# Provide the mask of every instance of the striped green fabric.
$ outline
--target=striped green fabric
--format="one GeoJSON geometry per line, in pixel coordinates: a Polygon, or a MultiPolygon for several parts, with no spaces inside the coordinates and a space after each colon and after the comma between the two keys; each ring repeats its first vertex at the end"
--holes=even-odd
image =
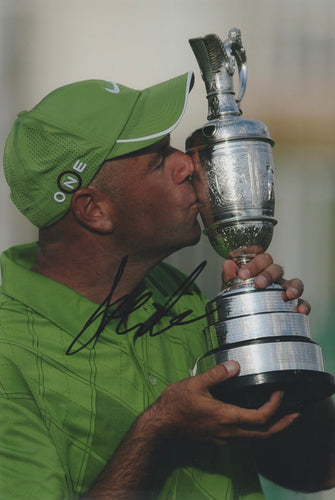
{"type": "MultiPolygon", "coordinates": [[[[187,377],[197,358],[208,350],[202,331],[206,323],[205,319],[182,326],[175,326],[161,334],[152,336],[147,333],[134,340],[138,324],[143,323],[157,311],[158,304],[163,305],[186,278],[179,271],[163,263],[152,271],[138,291],[139,295],[147,294],[141,306],[129,314],[127,327],[137,327],[128,333],[117,334],[119,319],[111,319],[96,342],[83,346],[95,333],[101,317],[85,331],[84,336],[73,347],[82,349],[70,356],[66,355],[67,350],[97,306],[71,289],[31,271],[37,252],[36,243],[8,249],[2,256],[2,288],[0,296],[0,380],[1,384],[0,411],[0,478],[0,498],[10,500],[47,500],[74,499],[87,490],[100,473],[136,417],[155,401],[164,388],[173,382],[187,377]]],[[[254,464],[246,445],[221,447],[202,446],[195,446],[187,466],[176,469],[168,478],[160,494],[159,499],[227,499],[259,500],[263,498],[254,464]]],[[[188,319],[204,314],[205,298],[194,284],[154,328],[155,332],[170,325],[171,318],[187,310],[193,311],[188,319]]]]}

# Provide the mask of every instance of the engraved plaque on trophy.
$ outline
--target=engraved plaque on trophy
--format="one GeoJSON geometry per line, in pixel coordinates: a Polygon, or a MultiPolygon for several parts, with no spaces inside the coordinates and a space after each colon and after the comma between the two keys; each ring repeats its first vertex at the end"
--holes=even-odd
{"type": "MultiPolygon", "coordinates": [[[[247,61],[239,29],[232,29],[224,42],[215,34],[189,40],[198,62],[206,88],[208,103],[208,122],[191,134],[186,140],[186,150],[192,156],[197,174],[198,194],[205,231],[215,251],[224,258],[233,260],[240,266],[246,263],[259,253],[266,251],[271,241],[275,224],[272,149],[274,143],[266,126],[260,122],[243,118],[239,107],[246,88],[247,74],[247,61]],[[233,77],[237,66],[239,89],[235,97],[233,77]]],[[[239,375],[216,387],[213,392],[216,397],[245,407],[254,408],[263,404],[275,389],[285,390],[281,412],[296,411],[312,400],[327,397],[335,391],[334,378],[324,371],[321,347],[311,339],[308,318],[295,311],[297,300],[285,302],[282,298],[283,287],[275,284],[264,290],[255,289],[252,279],[244,281],[237,278],[228,284],[228,288],[207,304],[208,326],[204,332],[212,349],[198,361],[195,372],[203,372],[214,364],[233,359],[238,361],[241,367],[239,375]]]]}

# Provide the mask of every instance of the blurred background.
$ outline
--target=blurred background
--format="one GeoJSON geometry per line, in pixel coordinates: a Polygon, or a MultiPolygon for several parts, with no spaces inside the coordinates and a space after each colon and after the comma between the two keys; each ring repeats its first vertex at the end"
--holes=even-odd
{"type": "MultiPolygon", "coordinates": [[[[335,29],[335,4],[333,0],[164,0],[56,0],[0,0],[0,91],[1,95],[0,142],[2,150],[12,123],[19,111],[33,107],[43,96],[58,86],[74,81],[91,78],[114,80],[135,88],[141,88],[190,70],[195,72],[196,80],[183,121],[171,139],[175,146],[183,148],[186,136],[206,122],[207,106],[204,86],[194,57],[188,43],[189,38],[216,32],[225,40],[231,27],[240,27],[248,61],[248,86],[242,105],[244,117],[265,121],[276,144],[274,148],[276,207],[277,224],[270,250],[276,261],[284,266],[286,277],[300,276],[305,284],[305,296],[313,305],[310,317],[313,338],[322,346],[327,371],[335,372],[334,242],[335,202],[335,29]]],[[[197,247],[185,249],[168,260],[189,273],[205,258],[209,264],[197,281],[211,299],[217,294],[220,286],[221,261],[203,238],[197,247]]],[[[1,171],[0,196],[0,251],[12,245],[36,239],[38,233],[11,204],[8,190],[1,171]]],[[[296,494],[263,482],[269,500],[324,500],[334,498],[335,491],[310,495],[296,494]]]]}

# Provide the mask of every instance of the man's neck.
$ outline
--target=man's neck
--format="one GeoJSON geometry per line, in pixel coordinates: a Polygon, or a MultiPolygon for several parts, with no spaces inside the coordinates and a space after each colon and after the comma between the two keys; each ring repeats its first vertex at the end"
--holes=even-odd
{"type": "Polygon", "coordinates": [[[112,302],[113,302],[134,291],[143,280],[148,272],[158,261],[139,259],[132,255],[127,256],[126,251],[113,248],[111,241],[96,238],[96,234],[83,240],[75,237],[70,240],[45,241],[41,240],[36,262],[32,270],[67,286],[96,303],[102,303],[106,298],[117,281],[117,285],[113,291],[112,302]]]}
{"type": "Polygon", "coordinates": [[[113,293],[111,297],[112,302],[116,301],[129,294],[141,283],[152,266],[146,266],[137,264],[126,258],[128,256],[115,256],[113,264],[105,265],[107,263],[97,260],[96,262],[76,263],[68,256],[63,260],[61,256],[55,260],[48,258],[46,258],[40,250],[37,261],[32,270],[61,283],[73,289],[93,302],[100,304],[104,301],[113,287],[113,293]]]}

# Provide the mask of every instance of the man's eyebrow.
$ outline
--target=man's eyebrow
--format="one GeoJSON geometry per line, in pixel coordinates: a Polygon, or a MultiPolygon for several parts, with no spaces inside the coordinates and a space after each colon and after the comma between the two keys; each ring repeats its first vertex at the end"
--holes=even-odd
{"type": "Polygon", "coordinates": [[[154,156],[153,157],[149,163],[148,166],[150,168],[154,166],[157,166],[158,161],[163,158],[165,153],[169,147],[170,145],[170,138],[168,135],[164,141],[162,140],[155,144],[156,148],[152,152],[154,156]]]}
{"type": "Polygon", "coordinates": [[[158,165],[163,160],[164,156],[164,150],[163,148],[153,152],[153,156],[149,162],[148,163],[148,170],[150,170],[158,165]]]}
{"type": "Polygon", "coordinates": [[[154,149],[154,152],[162,153],[170,144],[170,136],[168,136],[160,141],[158,141],[155,145],[154,143],[154,147],[157,146],[154,149]]]}

